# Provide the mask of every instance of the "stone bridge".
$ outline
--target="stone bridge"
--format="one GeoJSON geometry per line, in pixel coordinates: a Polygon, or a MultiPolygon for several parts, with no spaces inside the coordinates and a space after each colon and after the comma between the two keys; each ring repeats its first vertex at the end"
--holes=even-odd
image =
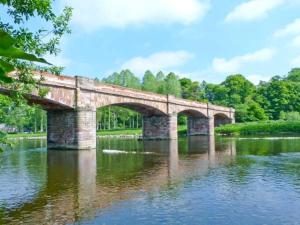
{"type": "MultiPolygon", "coordinates": [[[[47,112],[47,138],[48,148],[53,149],[88,149],[96,147],[96,109],[105,106],[122,106],[139,112],[143,117],[143,138],[148,139],[177,139],[177,114],[185,114],[188,118],[188,135],[214,135],[214,126],[218,126],[221,124],[234,123],[234,109],[210,104],[181,99],[170,95],[162,95],[130,89],[118,86],[105,84],[88,78],[82,77],[57,76],[49,73],[35,73],[36,78],[43,77],[43,80],[40,85],[49,89],[48,93],[44,98],[39,97],[37,93],[32,93],[28,98],[30,102],[41,105],[47,112]]],[[[3,89],[0,90],[3,93],[8,92],[3,89]]]]}

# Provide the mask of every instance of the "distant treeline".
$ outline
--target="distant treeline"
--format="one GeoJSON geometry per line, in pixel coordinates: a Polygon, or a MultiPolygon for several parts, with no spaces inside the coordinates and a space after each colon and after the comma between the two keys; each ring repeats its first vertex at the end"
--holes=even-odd
{"type": "MultiPolygon", "coordinates": [[[[162,94],[169,94],[187,99],[203,102],[210,102],[216,104],[236,108],[236,122],[244,122],[268,120],[276,120],[280,119],[284,120],[292,118],[295,120],[300,120],[300,68],[293,68],[287,75],[281,76],[274,76],[267,82],[260,82],[259,85],[255,85],[248,80],[241,74],[230,75],[221,84],[210,84],[212,83],[193,81],[188,78],[181,78],[174,73],[170,73],[166,75],[162,72],[155,74],[147,70],[141,80],[129,70],[124,70],[119,73],[114,73],[101,81],[103,82],[146,91],[162,94]]],[[[135,128],[141,126],[141,118],[135,112],[117,107],[108,107],[98,110],[98,121],[102,129],[115,128],[135,128]]],[[[179,120],[180,125],[185,123],[185,118],[181,116],[179,120]]]]}
{"type": "MultiPolygon", "coordinates": [[[[299,120],[300,104],[300,68],[294,68],[287,74],[283,76],[274,76],[267,82],[261,82],[256,86],[240,74],[230,75],[221,84],[213,84],[205,82],[193,81],[187,78],[181,78],[173,73],[165,74],[161,72],[154,74],[150,71],[146,71],[142,79],[140,79],[129,70],[124,70],[119,73],[114,73],[101,81],[103,82],[122,86],[161,94],[168,94],[196,101],[207,102],[232,107],[236,109],[236,122],[246,122],[268,120],[288,119],[299,120]]],[[[19,131],[45,131],[46,127],[46,113],[37,106],[31,107],[25,104],[17,104],[7,97],[0,95],[0,122],[9,125],[17,127],[19,131]]],[[[98,109],[97,114],[97,126],[99,130],[134,128],[139,128],[142,124],[142,120],[141,115],[133,111],[119,107],[113,106],[98,109]]],[[[184,124],[186,119],[183,116],[179,117],[179,124],[184,124]]]]}
{"type": "Polygon", "coordinates": [[[224,126],[218,127],[215,130],[217,134],[226,135],[248,135],[269,134],[285,134],[283,133],[289,134],[293,133],[294,134],[299,134],[300,132],[300,122],[299,120],[295,121],[286,121],[278,120],[276,121],[264,121],[252,122],[233,124],[228,124],[224,126]]]}

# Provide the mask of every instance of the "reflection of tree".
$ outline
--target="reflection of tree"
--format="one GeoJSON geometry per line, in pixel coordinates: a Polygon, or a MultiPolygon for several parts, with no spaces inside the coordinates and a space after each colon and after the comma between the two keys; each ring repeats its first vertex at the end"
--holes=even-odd
{"type": "Polygon", "coordinates": [[[295,152],[299,151],[300,147],[300,144],[299,139],[295,139],[291,138],[285,139],[276,138],[270,139],[267,138],[263,139],[238,139],[237,142],[237,146],[238,154],[241,155],[258,155],[263,156],[276,155],[287,152],[295,152]]]}
{"type": "Polygon", "coordinates": [[[298,154],[296,157],[297,158],[292,158],[293,156],[292,154],[290,157],[284,158],[283,157],[282,162],[279,166],[278,170],[281,171],[282,171],[283,175],[282,174],[283,178],[286,176],[287,176],[292,180],[291,184],[292,182],[296,187],[296,191],[297,189],[299,193],[300,191],[300,158],[298,154]]]}
{"type": "Polygon", "coordinates": [[[278,179],[278,176],[282,176],[283,181],[288,176],[294,184],[298,187],[300,186],[300,160],[299,156],[294,157],[293,152],[299,152],[300,146],[299,139],[288,138],[290,139],[275,138],[255,139],[236,139],[236,147],[238,155],[231,164],[226,165],[226,178],[230,184],[247,185],[252,178],[253,173],[258,170],[265,170],[267,175],[266,175],[265,179],[278,179]],[[286,155],[282,155],[282,153],[289,153],[286,155]]]}

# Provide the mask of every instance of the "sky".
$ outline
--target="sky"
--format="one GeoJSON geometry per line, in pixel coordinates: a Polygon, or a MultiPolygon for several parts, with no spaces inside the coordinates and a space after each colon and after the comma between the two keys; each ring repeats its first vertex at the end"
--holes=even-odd
{"type": "Polygon", "coordinates": [[[77,75],[100,79],[123,69],[129,69],[141,78],[146,70],[151,70],[154,74],[161,70],[166,73],[173,72],[182,77],[186,77],[199,81],[218,83],[223,81],[227,75],[240,73],[256,84],[261,80],[266,81],[275,75],[286,75],[291,68],[300,66],[300,0],[83,0],[57,0],[56,7],[58,12],[66,5],[73,7],[73,17],[71,23],[72,34],[65,36],[62,41],[61,47],[62,51],[57,57],[50,56],[46,58],[54,64],[66,67],[63,73],[69,75],[77,75]]]}

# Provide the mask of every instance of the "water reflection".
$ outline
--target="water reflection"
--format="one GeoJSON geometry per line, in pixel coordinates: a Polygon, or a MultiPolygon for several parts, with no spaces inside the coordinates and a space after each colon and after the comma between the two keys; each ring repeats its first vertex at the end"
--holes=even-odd
{"type": "MultiPolygon", "coordinates": [[[[66,195],[72,199],[64,199],[61,203],[63,214],[66,214],[71,211],[75,212],[71,221],[75,221],[75,218],[81,217],[80,212],[76,209],[87,209],[92,207],[92,203],[96,195],[96,173],[97,169],[96,164],[96,150],[74,151],[61,151],[49,150],[47,153],[47,163],[48,167],[47,172],[47,195],[54,196],[58,194],[58,190],[67,192],[72,191],[66,195]],[[69,207],[65,206],[69,205],[69,207]]],[[[49,219],[53,218],[57,212],[55,212],[49,219]]]]}
{"type": "MultiPolygon", "coordinates": [[[[38,168],[47,165],[46,174],[38,176],[45,176],[45,181],[35,193],[34,197],[25,202],[20,197],[14,200],[20,202],[13,207],[7,207],[6,203],[1,201],[0,194],[0,223],[18,224],[21,222],[35,224],[56,224],[73,223],[83,220],[92,219],[96,214],[118,202],[138,197],[139,195],[171,185],[182,185],[186,179],[194,176],[198,177],[207,174],[211,168],[233,161],[236,153],[234,140],[219,141],[215,142],[214,137],[193,137],[186,139],[163,141],[149,141],[139,142],[135,140],[102,140],[98,150],[84,151],[59,151],[51,150],[31,151],[32,145],[23,143],[21,152],[28,158],[38,154],[46,155],[45,161],[38,161],[31,162],[38,168]],[[103,149],[122,150],[127,154],[105,154],[103,149]],[[143,154],[145,152],[150,154],[143,154]]],[[[20,162],[24,167],[32,167],[25,161],[20,162]]],[[[45,146],[43,141],[33,147],[45,146]]],[[[3,173],[10,168],[4,166],[3,173]]],[[[22,154],[16,150],[13,154],[22,154]]],[[[14,165],[17,169],[21,165],[14,165]]],[[[0,172],[0,182],[2,177],[0,172]]]]}

